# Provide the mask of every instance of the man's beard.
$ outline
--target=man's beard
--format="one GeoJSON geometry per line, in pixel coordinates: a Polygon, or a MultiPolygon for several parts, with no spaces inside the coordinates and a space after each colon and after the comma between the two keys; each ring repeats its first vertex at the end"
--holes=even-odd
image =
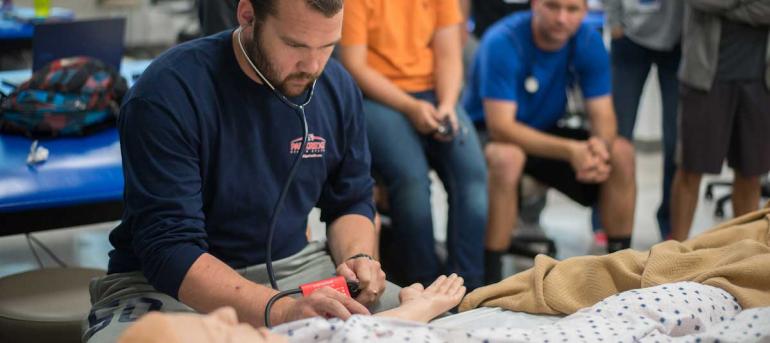
{"type": "Polygon", "coordinates": [[[302,72],[292,73],[282,80],[279,79],[280,77],[279,73],[270,62],[270,58],[264,49],[259,38],[259,32],[255,29],[247,51],[249,52],[249,57],[257,68],[268,81],[282,94],[289,97],[293,97],[298,96],[305,92],[319,76],[319,74],[311,74],[302,72]],[[303,81],[307,82],[306,86],[298,90],[289,88],[289,83],[293,81],[303,81]]]}

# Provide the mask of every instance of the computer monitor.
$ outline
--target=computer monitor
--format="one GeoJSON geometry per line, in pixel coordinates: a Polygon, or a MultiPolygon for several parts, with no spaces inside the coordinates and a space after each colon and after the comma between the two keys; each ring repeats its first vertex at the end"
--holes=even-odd
{"type": "Polygon", "coordinates": [[[96,19],[61,22],[42,23],[35,25],[32,44],[33,48],[33,73],[55,59],[77,56],[86,56],[98,59],[114,67],[119,71],[124,50],[125,18],[108,18],[106,19],[96,19]]]}

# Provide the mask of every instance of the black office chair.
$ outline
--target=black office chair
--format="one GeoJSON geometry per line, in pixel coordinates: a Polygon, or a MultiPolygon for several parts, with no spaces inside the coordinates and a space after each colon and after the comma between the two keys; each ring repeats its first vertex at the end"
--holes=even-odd
{"type": "Polygon", "coordinates": [[[538,254],[545,254],[554,258],[557,252],[555,242],[551,239],[547,237],[540,226],[540,216],[546,205],[546,195],[548,188],[535,180],[535,179],[525,175],[520,183],[519,194],[519,223],[520,229],[516,230],[516,234],[512,238],[508,253],[512,255],[526,257],[534,259],[538,254]],[[522,230],[523,225],[535,230],[522,230]]]}
{"type": "MultiPolygon", "coordinates": [[[[730,192],[724,195],[723,195],[717,199],[714,211],[714,216],[720,218],[724,218],[725,214],[724,208],[726,203],[731,200],[732,193],[730,192]]],[[[714,200],[714,187],[732,187],[732,182],[724,181],[714,181],[708,183],[706,187],[705,196],[706,200],[714,200]]],[[[766,175],[761,182],[761,198],[770,198],[770,179],[766,175]]]]}

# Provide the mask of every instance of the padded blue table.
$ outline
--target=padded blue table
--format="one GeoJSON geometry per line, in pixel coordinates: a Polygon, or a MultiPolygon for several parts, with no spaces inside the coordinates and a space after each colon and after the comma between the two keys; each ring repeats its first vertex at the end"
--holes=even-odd
{"type": "Polygon", "coordinates": [[[73,20],[75,15],[73,10],[56,7],[51,8],[51,13],[48,18],[40,19],[34,18],[34,9],[26,7],[15,7],[7,12],[0,12],[0,41],[7,40],[31,40],[33,35],[35,22],[50,20],[73,20]]]}
{"type": "MultiPolygon", "coordinates": [[[[33,140],[22,136],[0,134],[0,235],[6,235],[120,219],[122,208],[123,179],[118,134],[114,127],[87,136],[39,140],[39,145],[49,150],[49,156],[46,162],[30,166],[25,163],[33,140]]],[[[123,61],[121,72],[130,84],[149,65],[150,61],[123,61]]],[[[21,81],[29,77],[30,71],[0,72],[0,79],[13,82],[21,81]]]]}
{"type": "Polygon", "coordinates": [[[26,23],[22,23],[14,20],[4,18],[0,18],[0,40],[24,39],[31,40],[34,30],[34,25],[26,23]]]}

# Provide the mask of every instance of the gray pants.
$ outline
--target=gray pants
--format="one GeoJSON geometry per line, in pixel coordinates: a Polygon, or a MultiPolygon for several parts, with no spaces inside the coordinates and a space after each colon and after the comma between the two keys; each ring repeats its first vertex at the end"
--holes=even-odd
{"type": "MultiPolygon", "coordinates": [[[[98,342],[116,342],[123,331],[143,315],[151,311],[172,312],[195,312],[194,310],[168,295],[160,292],[150,285],[142,273],[136,272],[110,274],[93,280],[90,285],[92,308],[84,324],[83,341],[91,343],[98,342]]],[[[297,287],[302,284],[335,276],[335,266],[326,248],[325,242],[311,242],[300,253],[272,263],[279,288],[283,290],[297,287]]],[[[388,282],[385,292],[377,303],[369,309],[374,313],[399,306],[398,295],[400,287],[388,282]]],[[[236,270],[240,274],[253,282],[269,286],[265,264],[261,264],[236,270]]]]}

